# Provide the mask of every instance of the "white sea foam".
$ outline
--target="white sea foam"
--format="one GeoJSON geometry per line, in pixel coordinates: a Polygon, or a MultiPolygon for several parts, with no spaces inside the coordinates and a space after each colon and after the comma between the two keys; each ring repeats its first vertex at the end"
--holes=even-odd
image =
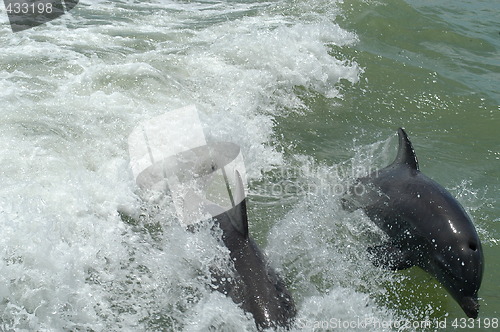
{"type": "MultiPolygon", "coordinates": [[[[202,331],[213,325],[219,330],[254,329],[254,321],[229,299],[209,288],[210,266],[227,264],[227,253],[208,226],[190,234],[176,224],[172,206],[141,201],[128,166],[126,139],[132,128],[140,121],[178,107],[194,103],[198,105],[208,139],[233,141],[241,146],[250,179],[259,179],[263,171],[285,165],[284,157],[273,142],[274,117],[306,108],[294,89],[310,90],[328,97],[342,97],[336,85],[341,79],[356,83],[362,70],[357,64],[335,56],[331,47],[347,47],[356,41],[356,35],[341,29],[334,21],[335,16],[320,16],[335,7],[335,3],[313,2],[308,4],[309,14],[304,13],[304,4],[281,10],[289,4],[204,2],[196,3],[160,2],[145,3],[99,1],[81,4],[61,20],[18,34],[2,29],[0,37],[3,55],[0,64],[0,98],[2,105],[0,120],[0,230],[0,329],[61,331],[78,329],[128,331],[144,329],[202,331]],[[122,219],[118,211],[136,219],[122,219]]],[[[301,210],[311,202],[306,200],[272,230],[267,250],[272,262],[289,281],[297,299],[300,319],[321,319],[329,315],[345,316],[356,311],[377,317],[387,315],[361,289],[372,270],[355,271],[350,255],[363,259],[356,251],[345,251],[332,242],[340,223],[329,224],[327,216],[338,217],[324,200],[325,216],[301,210]],[[311,225],[304,233],[304,221],[311,225]],[[321,227],[330,235],[324,238],[321,227]]]]}

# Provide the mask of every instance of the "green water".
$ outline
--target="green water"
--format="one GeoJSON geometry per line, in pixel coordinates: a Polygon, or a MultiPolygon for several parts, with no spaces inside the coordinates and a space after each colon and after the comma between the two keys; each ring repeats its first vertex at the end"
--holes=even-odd
{"type": "MultiPolygon", "coordinates": [[[[497,11],[475,11],[476,2],[459,2],[465,5],[460,8],[422,1],[385,1],[381,4],[355,1],[342,4],[345,14],[341,20],[341,27],[357,32],[359,43],[351,48],[331,48],[331,54],[341,54],[347,61],[354,60],[365,69],[358,84],[347,84],[341,99],[330,100],[306,91],[302,95],[310,110],[278,119],[277,131],[287,140],[295,143],[290,152],[312,155],[318,162],[329,164],[341,162],[352,156],[352,146],[356,144],[370,144],[393,136],[398,126],[406,128],[414,145],[422,171],[448,188],[467,206],[479,230],[485,254],[486,267],[480,295],[483,300],[480,317],[500,317],[500,292],[497,281],[500,277],[500,251],[498,239],[500,232],[500,135],[499,131],[500,121],[500,27],[491,25],[494,13],[498,15],[498,3],[489,2],[497,11]],[[469,9],[469,15],[457,11],[469,9]],[[484,29],[478,22],[483,22],[488,28],[484,29]]],[[[405,274],[411,277],[407,286],[428,280],[428,276],[414,268],[405,274]]],[[[446,292],[431,290],[436,285],[432,282],[423,293],[431,294],[431,301],[440,301],[446,292]]],[[[450,317],[461,317],[461,310],[448,299],[445,308],[450,311],[450,317]]],[[[381,157],[380,167],[395,154],[381,157]]],[[[482,9],[489,7],[483,2],[476,5],[482,9]]]]}
{"type": "MultiPolygon", "coordinates": [[[[172,204],[160,207],[142,201],[130,171],[127,138],[139,122],[190,104],[196,104],[208,138],[240,144],[247,169],[250,232],[295,296],[301,323],[363,317],[384,320],[395,318],[417,321],[446,318],[449,331],[453,320],[466,317],[454,300],[427,274],[416,268],[395,272],[374,268],[366,254],[366,246],[380,244],[381,231],[359,211],[350,214],[340,207],[340,194],[327,191],[348,184],[350,170],[384,168],[395,156],[397,127],[405,127],[415,148],[422,171],[451,191],[473,217],[485,251],[485,272],[480,292],[480,319],[500,319],[500,205],[500,107],[500,34],[498,1],[442,0],[334,1],[330,0],[222,1],[82,1],[61,19],[18,34],[11,31],[4,14],[0,35],[2,50],[0,62],[1,139],[0,236],[0,330],[51,331],[158,331],[255,330],[254,320],[229,299],[210,290],[205,281],[211,279],[210,267],[228,258],[206,228],[195,235],[177,226],[172,204]],[[349,173],[336,177],[338,166],[349,173]]],[[[303,330],[298,322],[291,330],[303,330]]]]}

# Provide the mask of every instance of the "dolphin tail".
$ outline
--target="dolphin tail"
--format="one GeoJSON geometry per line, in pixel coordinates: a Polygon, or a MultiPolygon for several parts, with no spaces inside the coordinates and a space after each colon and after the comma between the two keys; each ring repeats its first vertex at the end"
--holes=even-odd
{"type": "Polygon", "coordinates": [[[395,161],[390,165],[405,165],[409,167],[414,170],[419,171],[418,161],[414,150],[412,144],[409,139],[403,127],[398,129],[399,143],[398,151],[395,161]]]}

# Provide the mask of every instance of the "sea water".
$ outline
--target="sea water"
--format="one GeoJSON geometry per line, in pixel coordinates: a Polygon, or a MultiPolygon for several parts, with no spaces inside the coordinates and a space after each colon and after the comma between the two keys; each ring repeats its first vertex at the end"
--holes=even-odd
{"type": "Polygon", "coordinates": [[[176,219],[173,205],[143,199],[129,168],[127,137],[139,122],[191,104],[197,105],[207,139],[233,142],[241,146],[248,177],[250,231],[293,294],[299,313],[291,330],[392,330],[453,329],[465,316],[457,304],[436,281],[416,267],[397,273],[373,267],[365,249],[384,240],[384,234],[360,211],[344,212],[339,201],[345,188],[357,177],[390,163],[395,156],[397,127],[405,127],[414,145],[422,171],[450,190],[473,218],[485,251],[485,272],[480,295],[480,319],[473,327],[500,318],[499,266],[500,108],[500,34],[497,1],[368,1],[81,1],[71,12],[38,27],[13,34],[4,11],[0,17],[0,330],[14,331],[255,331],[253,319],[225,296],[210,289],[210,265],[228,266],[228,254],[207,224],[194,233],[186,232],[176,219]]]}

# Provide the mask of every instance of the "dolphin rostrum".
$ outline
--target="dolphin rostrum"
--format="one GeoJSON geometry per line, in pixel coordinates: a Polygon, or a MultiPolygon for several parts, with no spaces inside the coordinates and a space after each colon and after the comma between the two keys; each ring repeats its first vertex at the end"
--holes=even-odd
{"type": "Polygon", "coordinates": [[[398,131],[399,145],[397,156],[392,164],[365,177],[357,179],[355,185],[350,188],[348,197],[343,199],[344,207],[351,210],[362,208],[368,217],[376,223],[389,237],[389,242],[368,249],[374,257],[374,264],[396,270],[405,269],[415,265],[420,267],[438,280],[459,304],[468,317],[477,318],[479,309],[478,294],[482,279],[484,262],[481,244],[471,219],[456,199],[443,187],[420,172],[416,155],[405,131],[401,127],[398,131]]]}
{"type": "Polygon", "coordinates": [[[268,264],[264,256],[253,239],[249,236],[245,194],[241,176],[236,170],[236,189],[234,201],[239,203],[223,213],[213,217],[217,225],[221,228],[224,245],[229,249],[231,259],[234,265],[235,274],[234,278],[222,278],[215,276],[216,283],[215,287],[228,295],[246,311],[251,313],[259,329],[283,327],[289,327],[296,314],[296,308],[292,297],[282,280],[268,264]]]}

